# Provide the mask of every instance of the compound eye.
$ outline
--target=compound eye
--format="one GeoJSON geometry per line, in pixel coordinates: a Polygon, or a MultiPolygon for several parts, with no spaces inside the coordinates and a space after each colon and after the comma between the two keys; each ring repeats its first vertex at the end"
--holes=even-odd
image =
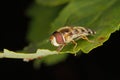
{"type": "Polygon", "coordinates": [[[62,34],[59,32],[54,32],[54,34],[53,34],[56,39],[56,42],[59,44],[64,44],[64,42],[62,34]]]}

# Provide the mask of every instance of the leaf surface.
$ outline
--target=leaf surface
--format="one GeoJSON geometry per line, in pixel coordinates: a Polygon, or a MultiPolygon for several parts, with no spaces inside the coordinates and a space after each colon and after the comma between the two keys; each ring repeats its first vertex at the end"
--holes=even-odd
{"type": "MultiPolygon", "coordinates": [[[[84,53],[88,53],[95,48],[102,45],[104,42],[108,40],[111,34],[112,33],[120,29],[120,4],[119,6],[120,0],[91,0],[93,1],[87,0],[72,0],[65,6],[61,6],[53,7],[43,6],[36,4],[30,8],[30,10],[28,12],[32,19],[28,35],[28,40],[32,43],[28,48],[27,46],[27,50],[38,49],[48,49],[55,52],[56,48],[50,44],[49,39],[50,35],[55,31],[60,28],[66,26],[81,26],[89,28],[97,32],[95,33],[97,34],[87,37],[91,40],[95,42],[93,43],[91,43],[81,39],[77,41],[78,45],[76,49],[74,51],[73,49],[74,45],[72,44],[71,43],[64,47],[62,51],[61,52],[62,54],[67,53],[77,54],[80,50],[84,52],[84,53]]],[[[54,64],[54,60],[59,61],[60,59],[61,58],[57,58],[57,54],[56,56],[52,55],[55,57],[49,57],[42,60],[49,64],[50,62],[52,65],[52,60],[54,64]]],[[[61,59],[62,61],[62,58],[61,59]]]]}

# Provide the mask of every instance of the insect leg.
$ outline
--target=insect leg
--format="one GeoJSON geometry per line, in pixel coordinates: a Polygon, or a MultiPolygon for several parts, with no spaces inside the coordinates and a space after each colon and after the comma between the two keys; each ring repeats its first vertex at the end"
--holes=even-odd
{"type": "Polygon", "coordinates": [[[78,37],[75,39],[76,41],[80,39],[82,37],[78,37]]]}
{"type": "MultiPolygon", "coordinates": [[[[74,51],[77,46],[77,44],[74,40],[70,41],[75,45],[73,49],[74,51]]],[[[76,52],[75,55],[76,57],[76,52]]]]}
{"type": "Polygon", "coordinates": [[[89,42],[93,43],[93,41],[89,40],[86,36],[82,36],[81,38],[88,41],[89,42]]]}
{"type": "Polygon", "coordinates": [[[77,47],[77,43],[73,40],[71,42],[75,45],[73,49],[75,49],[77,47]]]}
{"type": "Polygon", "coordinates": [[[62,45],[57,48],[57,51],[60,52],[63,48],[65,45],[65,44],[62,45]]]}

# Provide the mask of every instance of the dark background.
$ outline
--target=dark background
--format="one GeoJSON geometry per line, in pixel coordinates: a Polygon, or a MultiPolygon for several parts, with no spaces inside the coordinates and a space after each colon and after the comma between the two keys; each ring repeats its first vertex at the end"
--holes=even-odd
{"type": "MultiPolygon", "coordinates": [[[[44,64],[42,64],[41,68],[37,70],[34,69],[32,64],[33,62],[32,61],[27,63],[22,61],[23,60],[9,59],[0,59],[0,80],[10,79],[11,80],[15,79],[16,80],[21,79],[21,80],[25,79],[30,80],[120,80],[120,55],[119,57],[120,52],[119,48],[120,42],[120,34],[117,30],[117,32],[113,33],[108,41],[104,43],[104,45],[97,48],[93,50],[88,54],[83,54],[80,56],[74,57],[76,56],[70,55],[67,59],[67,60],[56,65],[50,66],[49,67],[44,64]]],[[[17,50],[21,50],[23,47],[28,45],[28,43],[26,40],[26,34],[28,27],[29,22],[29,18],[25,15],[25,12],[26,10],[33,1],[31,0],[7,0],[0,2],[1,8],[1,15],[0,34],[0,51],[1,51],[5,48],[15,51],[17,50]]]]}

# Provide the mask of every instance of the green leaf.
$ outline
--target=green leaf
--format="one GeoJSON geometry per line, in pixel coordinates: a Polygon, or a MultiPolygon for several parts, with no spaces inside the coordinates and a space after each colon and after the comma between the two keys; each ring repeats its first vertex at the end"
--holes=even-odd
{"type": "Polygon", "coordinates": [[[88,0],[78,0],[71,2],[60,14],[57,19],[53,22],[51,32],[52,32],[61,27],[62,26],[67,26],[65,25],[74,26],[84,26],[96,31],[97,34],[91,37],[89,37],[89,39],[94,41],[94,43],[90,43],[86,41],[81,40],[77,41],[78,45],[76,49],[76,50],[73,51],[73,46],[69,45],[68,46],[64,48],[63,52],[67,52],[74,53],[79,52],[77,51],[81,50],[85,53],[88,53],[93,49],[103,44],[110,36],[110,34],[119,29],[120,19],[120,4],[119,6],[120,1],[118,0],[110,0],[112,1],[106,0],[96,0],[92,1],[88,0]]]}
{"type": "MultiPolygon", "coordinates": [[[[49,37],[51,34],[52,33],[59,28],[66,26],[81,26],[89,28],[96,31],[96,33],[94,36],[90,36],[88,37],[89,39],[94,41],[94,43],[91,43],[84,40],[79,40],[77,41],[78,45],[76,49],[74,51],[73,49],[74,45],[72,44],[71,43],[64,47],[62,51],[59,53],[72,53],[74,54],[80,51],[80,50],[84,52],[84,53],[88,53],[93,49],[101,45],[107,40],[108,40],[111,34],[120,28],[120,4],[119,6],[120,1],[118,0],[92,0],[94,1],[86,0],[74,0],[70,2],[64,7],[65,6],[49,7],[43,6],[36,4],[30,8],[28,12],[32,19],[28,35],[28,39],[32,44],[28,47],[25,49],[30,50],[35,49],[35,50],[40,48],[41,49],[48,49],[52,51],[55,51],[56,49],[55,47],[51,45],[49,41],[49,37]]],[[[54,55],[52,56],[51,56],[44,58],[40,61],[46,62],[45,63],[49,64],[58,63],[56,62],[65,58],[58,58],[58,55],[54,55]]],[[[38,62],[39,64],[39,61],[38,62]]]]}
{"type": "Polygon", "coordinates": [[[77,41],[78,45],[76,49],[76,50],[73,51],[73,45],[69,44],[65,47],[61,53],[75,53],[81,50],[86,53],[87,53],[93,49],[103,44],[109,37],[111,33],[119,29],[120,19],[120,15],[119,17],[120,11],[119,0],[110,0],[112,1],[106,0],[96,0],[92,1],[86,0],[76,0],[72,1],[59,13],[60,10],[63,8],[61,6],[55,7],[46,7],[38,5],[36,5],[28,12],[31,14],[33,21],[30,25],[31,27],[29,31],[28,38],[31,42],[35,42],[35,46],[32,45],[34,49],[36,45],[36,49],[39,48],[46,49],[55,50],[55,47],[51,45],[49,41],[49,37],[53,31],[54,32],[57,29],[61,27],[68,26],[82,26],[87,27],[97,32],[97,34],[91,37],[90,38],[89,36],[90,40],[94,40],[94,43],[90,43],[86,41],[82,40],[77,41]],[[50,25],[52,22],[52,27],[50,27],[50,25]],[[53,22],[54,18],[56,20],[53,22]],[[59,16],[58,17],[58,12],[59,14],[59,16]]]}
{"type": "Polygon", "coordinates": [[[70,1],[71,0],[36,0],[36,3],[41,4],[47,6],[57,6],[63,4],[64,4],[70,1]]]}
{"type": "Polygon", "coordinates": [[[31,44],[27,47],[25,48],[24,52],[15,52],[4,49],[3,52],[0,53],[0,58],[11,58],[22,59],[25,61],[29,61],[35,59],[37,59],[34,64],[34,65],[37,69],[40,65],[42,61],[43,62],[48,65],[51,65],[56,64],[61,61],[65,60],[67,56],[68,55],[63,53],[71,53],[75,54],[79,52],[79,51],[83,51],[84,53],[88,53],[95,48],[102,45],[104,42],[108,40],[111,34],[117,30],[120,30],[120,0],[91,0],[93,1],[87,0],[71,0],[68,4],[64,5],[60,5],[60,2],[59,4],[60,6],[49,7],[47,6],[42,6],[38,4],[33,4],[29,10],[28,11],[28,16],[32,17],[31,18],[30,28],[28,32],[28,36],[27,38],[28,40],[31,44]],[[72,44],[71,43],[64,47],[62,51],[61,52],[57,52],[55,48],[55,47],[50,44],[49,39],[50,36],[55,30],[65,26],[83,26],[91,29],[96,31],[96,34],[93,36],[89,36],[88,38],[95,42],[91,43],[89,42],[81,39],[77,41],[76,41],[78,45],[77,46],[75,49],[73,49],[74,45],[72,44]],[[38,59],[38,58],[43,58],[39,60],[38,59]],[[25,52],[29,52],[29,54],[27,53],[25,52]]]}

